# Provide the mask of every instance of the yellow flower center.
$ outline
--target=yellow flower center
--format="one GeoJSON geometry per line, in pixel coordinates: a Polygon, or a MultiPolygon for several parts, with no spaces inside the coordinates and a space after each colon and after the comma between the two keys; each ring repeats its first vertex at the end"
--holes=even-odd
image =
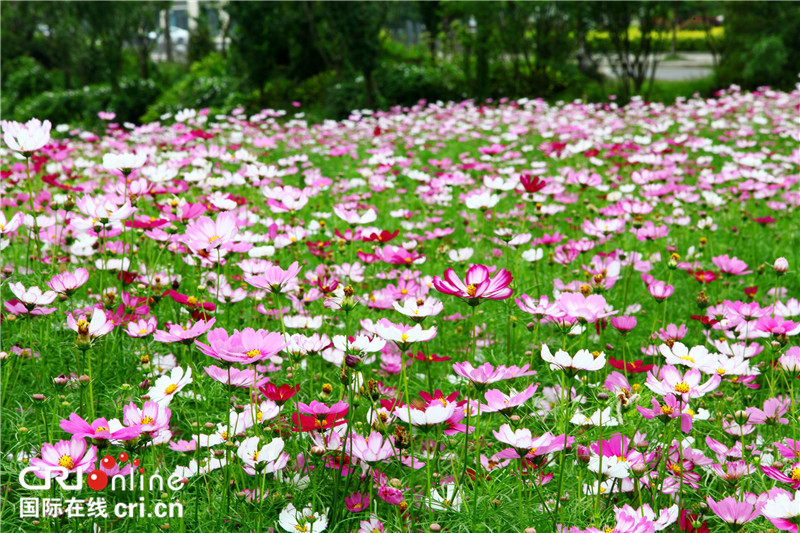
{"type": "Polygon", "coordinates": [[[86,327],[88,324],[87,320],[83,319],[79,319],[76,323],[79,329],[80,328],[86,327]]]}
{"type": "Polygon", "coordinates": [[[601,352],[597,351],[592,351],[591,353],[594,359],[597,359],[601,354],[601,352]]]}
{"type": "Polygon", "coordinates": [[[189,296],[187,299],[187,303],[193,305],[197,304],[198,303],[198,299],[197,298],[193,296],[189,296]]]}
{"type": "Polygon", "coordinates": [[[309,531],[308,527],[307,526],[298,524],[295,527],[296,530],[304,533],[309,531]]]}
{"type": "Polygon", "coordinates": [[[60,458],[59,463],[59,465],[68,469],[73,469],[75,466],[74,460],[68,455],[64,455],[60,458]]]}
{"type": "Polygon", "coordinates": [[[468,284],[466,291],[469,296],[475,296],[477,289],[478,288],[474,285],[470,284],[469,286],[468,284]]]}
{"type": "Polygon", "coordinates": [[[677,464],[673,464],[669,466],[669,468],[673,473],[677,474],[681,474],[681,466],[677,464]]]}
{"type": "Polygon", "coordinates": [[[145,328],[139,330],[138,334],[142,335],[147,333],[147,329],[143,329],[145,328]]]}
{"type": "Polygon", "coordinates": [[[171,384],[165,388],[165,393],[167,394],[171,394],[175,392],[177,390],[178,386],[175,384],[171,384]]]}
{"type": "Polygon", "coordinates": [[[221,238],[218,236],[214,236],[209,239],[209,244],[213,243],[216,239],[217,240],[221,238]]]}
{"type": "Polygon", "coordinates": [[[718,374],[723,375],[727,372],[726,371],[724,368],[718,368],[717,370],[718,374]]]}
{"type": "Polygon", "coordinates": [[[695,411],[691,409],[687,409],[686,408],[685,413],[688,414],[693,417],[696,415],[695,411]]]}
{"type": "Polygon", "coordinates": [[[141,420],[141,424],[152,424],[154,421],[154,419],[148,416],[144,416],[141,420]]]}
{"type": "Polygon", "coordinates": [[[245,353],[245,354],[248,358],[252,358],[261,355],[261,354],[260,350],[257,349],[253,349],[245,353]]]}
{"type": "Polygon", "coordinates": [[[674,409],[668,406],[664,405],[665,406],[662,406],[660,410],[661,410],[662,414],[668,415],[672,413],[674,409]]]}
{"type": "Polygon", "coordinates": [[[407,334],[403,333],[402,335],[401,333],[401,340],[404,342],[408,340],[409,336],[407,334]]]}
{"type": "Polygon", "coordinates": [[[408,290],[406,289],[402,289],[401,288],[400,293],[404,295],[408,294],[408,290]]]}
{"type": "Polygon", "coordinates": [[[109,431],[109,429],[108,427],[100,426],[95,429],[95,434],[105,431],[109,431]]]}
{"type": "Polygon", "coordinates": [[[258,459],[259,451],[257,450],[253,452],[252,459],[255,463],[258,459]]]}
{"type": "Polygon", "coordinates": [[[684,394],[689,392],[690,390],[690,386],[684,382],[680,382],[675,385],[674,390],[679,393],[684,394]]]}
{"type": "Polygon", "coordinates": [[[695,362],[693,358],[687,355],[687,356],[680,357],[681,360],[683,360],[687,361],[691,363],[693,363],[695,362]]]}
{"type": "Polygon", "coordinates": [[[256,418],[258,422],[262,421],[263,417],[263,413],[262,411],[258,411],[256,415],[256,418]]]}
{"type": "Polygon", "coordinates": [[[791,470],[790,476],[793,481],[800,481],[800,468],[795,468],[791,470]]]}

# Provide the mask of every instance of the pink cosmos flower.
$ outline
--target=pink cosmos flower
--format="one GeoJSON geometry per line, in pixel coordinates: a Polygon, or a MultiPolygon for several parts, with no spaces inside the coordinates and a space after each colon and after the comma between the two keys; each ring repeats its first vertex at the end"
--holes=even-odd
{"type": "Polygon", "coordinates": [[[746,501],[738,501],[732,497],[728,497],[718,502],[714,501],[710,496],[706,496],[706,500],[711,510],[721,519],[730,526],[740,526],[757,518],[761,513],[761,507],[765,504],[761,503],[754,504],[746,501]]]}
{"type": "Polygon", "coordinates": [[[135,321],[130,322],[127,324],[125,332],[131,337],[138,338],[148,336],[154,332],[157,326],[157,321],[156,317],[152,316],[148,318],[141,318],[135,321]]]}
{"type": "Polygon", "coordinates": [[[15,231],[23,224],[25,220],[25,215],[20,211],[16,213],[9,219],[6,218],[6,214],[4,212],[0,212],[0,234],[7,234],[15,231]]]}
{"type": "Polygon", "coordinates": [[[761,510],[763,516],[767,518],[774,526],[783,531],[788,531],[794,533],[798,533],[800,518],[800,490],[797,490],[794,494],[781,488],[775,487],[769,491],[767,499],[761,510]]]}
{"type": "Polygon", "coordinates": [[[154,336],[154,341],[167,343],[180,342],[184,344],[189,344],[209,330],[214,324],[217,318],[212,318],[210,321],[200,320],[189,326],[182,326],[179,324],[168,324],[167,331],[156,330],[154,336]]]}
{"type": "Polygon", "coordinates": [[[530,399],[537,390],[537,384],[531,384],[525,391],[512,395],[508,395],[497,389],[490,389],[484,393],[484,397],[487,403],[480,406],[481,412],[485,412],[489,413],[493,412],[510,413],[530,399]]]}
{"type": "Polygon", "coordinates": [[[203,216],[192,222],[187,228],[184,237],[184,243],[194,252],[215,250],[220,247],[228,247],[233,244],[234,238],[238,233],[237,218],[233,212],[228,211],[218,215],[216,222],[207,216],[203,216]]]}
{"type": "Polygon", "coordinates": [[[788,349],[778,360],[778,362],[783,370],[790,372],[800,372],[800,347],[794,346],[788,349]]]}
{"type": "MultiPolygon", "coordinates": [[[[359,529],[354,533],[384,533],[385,531],[383,524],[377,517],[372,517],[368,520],[364,520],[359,523],[359,529]]],[[[381,494],[380,489],[379,490],[379,496],[388,502],[388,498],[381,494]]],[[[399,501],[393,505],[399,504],[402,499],[402,492],[400,492],[400,501],[399,501]]],[[[385,485],[381,489],[389,488],[393,488],[385,485]]],[[[390,504],[393,503],[389,501],[390,504]]]]}
{"type": "Polygon", "coordinates": [[[557,306],[567,315],[575,318],[584,323],[593,323],[600,319],[616,313],[618,311],[608,312],[605,311],[606,301],[603,296],[596,294],[592,294],[587,297],[580,293],[574,293],[564,292],[556,302],[557,306]]]}
{"type": "Polygon", "coordinates": [[[68,420],[64,419],[60,421],[60,425],[61,429],[73,435],[73,437],[81,438],[88,437],[95,440],[132,440],[139,436],[141,432],[139,426],[125,427],[120,428],[114,431],[110,431],[110,424],[106,418],[99,418],[95,420],[90,424],[75,413],[71,413],[68,420]]]}
{"type": "Polygon", "coordinates": [[[298,262],[294,261],[285,271],[277,265],[273,265],[266,268],[259,275],[245,275],[245,281],[249,284],[257,288],[268,290],[274,293],[281,293],[291,289],[296,283],[296,279],[301,269],[298,262]]]}
{"type": "Polygon", "coordinates": [[[138,210],[132,206],[130,200],[126,200],[123,204],[119,204],[107,197],[97,196],[87,194],[76,200],[75,205],[88,219],[73,220],[73,224],[80,229],[92,229],[98,222],[105,224],[112,222],[125,220],[138,210]]]}
{"type": "Polygon", "coordinates": [[[447,269],[444,274],[444,279],[435,276],[432,283],[437,290],[445,294],[453,295],[463,299],[471,306],[476,306],[486,299],[500,300],[508,298],[513,294],[513,290],[509,286],[513,280],[511,274],[505,269],[500,268],[492,279],[489,268],[483,265],[471,265],[468,270],[463,283],[452,268],[447,269]]]}
{"type": "Polygon", "coordinates": [[[88,321],[85,315],[80,316],[77,322],[72,314],[67,315],[67,324],[69,328],[81,335],[87,335],[91,339],[98,338],[107,334],[114,329],[114,324],[107,319],[106,313],[99,309],[95,308],[92,313],[91,321],[88,321]]]}
{"type": "Polygon", "coordinates": [[[11,291],[29,311],[33,310],[36,306],[45,306],[54,302],[57,296],[56,291],[49,291],[43,292],[39,287],[33,286],[27,289],[21,282],[13,282],[8,285],[11,291]]]}
{"type": "Polygon", "coordinates": [[[784,334],[790,336],[800,333],[800,323],[796,323],[778,316],[774,317],[764,316],[759,319],[754,328],[757,332],[761,332],[763,337],[767,337],[770,335],[779,335],[784,334]]]}
{"type": "Polygon", "coordinates": [[[712,258],[712,263],[719,268],[721,272],[730,275],[740,276],[752,273],[752,270],[748,270],[747,264],[743,261],[735,257],[731,258],[726,254],[712,258]]]}
{"type": "MultiPolygon", "coordinates": [[[[358,513],[369,509],[370,499],[368,494],[363,494],[359,492],[354,492],[344,499],[346,508],[350,512],[358,513]]],[[[374,530],[370,530],[369,533],[373,533],[374,530]]]]}
{"type": "Polygon", "coordinates": [[[674,291],[674,287],[671,285],[669,285],[662,281],[655,281],[648,285],[648,291],[652,297],[660,301],[664,300],[668,298],[672,295],[674,291]]]}
{"type": "Polygon", "coordinates": [[[97,447],[93,445],[87,449],[87,442],[81,437],[74,436],[69,440],[63,440],[53,445],[46,443],[42,444],[41,458],[31,458],[30,465],[38,469],[33,473],[41,479],[59,476],[58,471],[47,471],[46,467],[60,467],[65,469],[70,473],[80,472],[85,473],[93,471],[97,458],[97,447]]]}
{"type": "Polygon", "coordinates": [[[145,401],[141,409],[132,402],[123,408],[123,421],[128,427],[139,426],[143,433],[156,433],[164,429],[168,429],[171,415],[171,410],[167,407],[153,401],[145,401]]]}
{"type": "Polygon", "coordinates": [[[624,335],[636,327],[637,321],[635,317],[631,316],[617,316],[611,318],[611,325],[624,335]]]}
{"type": "Polygon", "coordinates": [[[34,118],[23,124],[15,121],[1,121],[4,141],[9,148],[14,151],[19,152],[28,157],[34,152],[42,148],[50,142],[50,134],[52,126],[49,120],[42,122],[38,119],[34,118]]]}
{"type": "Polygon", "coordinates": [[[497,453],[497,458],[506,459],[523,458],[529,455],[536,457],[556,451],[562,450],[568,445],[574,442],[574,438],[570,437],[565,439],[563,435],[556,436],[548,432],[534,439],[530,430],[526,428],[516,429],[512,429],[509,424],[502,424],[498,431],[493,431],[494,436],[499,441],[512,447],[497,453]]]}
{"type": "Polygon", "coordinates": [[[247,364],[254,363],[275,357],[286,345],[282,334],[259,329],[247,328],[241,331],[236,330],[230,335],[222,328],[217,328],[208,332],[207,339],[210,344],[206,345],[195,339],[195,343],[202,353],[214,358],[230,362],[247,364]]]}
{"type": "Polygon", "coordinates": [[[76,290],[87,282],[89,277],[88,271],[84,268],[78,268],[74,273],[70,272],[66,272],[55,275],[47,284],[55,293],[70,295],[76,290]]]}
{"type": "Polygon", "coordinates": [[[356,210],[345,209],[337,205],[333,209],[335,215],[346,222],[352,225],[359,224],[368,224],[377,220],[377,211],[373,208],[368,209],[367,211],[360,215],[356,210]]]}
{"type": "Polygon", "coordinates": [[[396,453],[391,437],[384,438],[382,434],[377,432],[372,432],[369,436],[364,437],[360,435],[356,435],[351,438],[350,449],[350,453],[356,458],[369,464],[380,462],[393,457],[396,453]]]}
{"type": "Polygon", "coordinates": [[[528,371],[529,365],[527,364],[521,367],[500,365],[496,369],[489,363],[485,363],[477,367],[473,367],[471,363],[467,362],[453,363],[453,368],[456,374],[470,381],[477,387],[481,387],[487,384],[518,377],[535,375],[536,371],[528,371]]]}
{"type": "Polygon", "coordinates": [[[646,384],[648,388],[657,394],[664,396],[672,394],[680,397],[683,402],[687,402],[692,398],[698,398],[716,389],[721,382],[721,377],[718,373],[713,375],[705,383],[701,385],[702,373],[697,369],[691,369],[682,375],[678,369],[671,365],[666,365],[660,371],[658,377],[651,371],[647,374],[646,384]]]}
{"type": "Polygon", "coordinates": [[[677,400],[674,394],[668,394],[663,397],[664,405],[660,404],[657,398],[653,397],[651,399],[653,408],[649,409],[636,405],[638,411],[644,418],[649,419],[659,418],[667,420],[675,418],[681,417],[681,430],[687,434],[691,431],[693,419],[690,413],[683,413],[685,405],[677,400]]]}

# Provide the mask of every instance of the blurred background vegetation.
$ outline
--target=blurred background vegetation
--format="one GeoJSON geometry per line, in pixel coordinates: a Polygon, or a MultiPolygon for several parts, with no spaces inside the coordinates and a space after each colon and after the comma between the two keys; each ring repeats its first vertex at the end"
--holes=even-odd
{"type": "Polygon", "coordinates": [[[52,122],[92,125],[99,111],[115,111],[118,121],[149,122],[187,108],[227,112],[239,106],[250,112],[265,108],[292,109],[295,101],[311,120],[347,117],[352,109],[374,109],[441,100],[529,98],[603,100],[614,94],[621,104],[638,95],[647,100],[673,101],[678,96],[706,95],[734,83],[751,90],[762,86],[787,89],[795,85],[800,63],[800,2],[443,2],[207,2],[185,1],[43,2],[2,2],[0,111],[6,119],[49,118],[52,122]],[[703,57],[708,64],[696,75],[666,80],[655,75],[669,65],[684,65],[687,58],[703,57]]]}

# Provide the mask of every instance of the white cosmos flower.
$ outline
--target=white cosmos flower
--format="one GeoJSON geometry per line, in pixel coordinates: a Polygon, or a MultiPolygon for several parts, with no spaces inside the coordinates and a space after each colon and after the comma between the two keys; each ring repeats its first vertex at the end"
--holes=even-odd
{"type": "Polygon", "coordinates": [[[451,261],[458,262],[463,262],[468,260],[473,256],[474,251],[471,247],[457,249],[448,251],[448,256],[451,261]]]}
{"type": "Polygon", "coordinates": [[[321,513],[314,513],[310,505],[301,510],[296,509],[293,504],[289,503],[281,512],[278,521],[282,529],[291,533],[319,533],[325,530],[328,524],[328,519],[326,515],[321,513]]]}
{"type": "Polygon", "coordinates": [[[169,374],[165,374],[159,377],[147,393],[151,400],[156,402],[165,407],[168,406],[176,394],[192,382],[192,368],[188,366],[185,372],[180,366],[172,369],[169,374]]]}
{"type": "Polygon", "coordinates": [[[103,156],[103,167],[109,170],[130,170],[140,168],[145,164],[147,157],[145,154],[129,153],[116,154],[110,153],[103,156]]]}

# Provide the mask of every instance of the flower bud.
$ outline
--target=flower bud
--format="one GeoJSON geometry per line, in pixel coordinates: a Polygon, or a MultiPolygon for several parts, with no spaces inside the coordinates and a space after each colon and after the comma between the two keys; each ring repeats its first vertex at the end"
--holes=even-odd
{"type": "Polygon", "coordinates": [[[774,261],[773,267],[777,275],[780,276],[784,274],[788,271],[789,265],[787,259],[780,257],[774,261]]]}

